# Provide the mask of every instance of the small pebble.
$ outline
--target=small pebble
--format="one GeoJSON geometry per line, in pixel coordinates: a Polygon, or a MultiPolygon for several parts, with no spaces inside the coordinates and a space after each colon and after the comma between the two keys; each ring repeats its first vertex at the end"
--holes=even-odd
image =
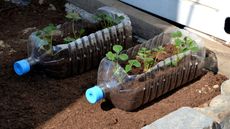
{"type": "Polygon", "coordinates": [[[49,4],[49,6],[48,10],[51,10],[56,11],[56,7],[52,4],[49,4]]]}
{"type": "Polygon", "coordinates": [[[10,49],[9,54],[10,55],[11,55],[16,52],[14,49],[10,49]]]}
{"type": "Polygon", "coordinates": [[[224,81],[221,85],[221,94],[224,95],[230,96],[230,80],[228,80],[224,81]]]}
{"type": "Polygon", "coordinates": [[[214,85],[213,88],[215,89],[219,88],[219,85],[214,85]]]}
{"type": "Polygon", "coordinates": [[[0,40],[0,48],[5,48],[6,47],[3,41],[4,40],[0,40]]]}
{"type": "Polygon", "coordinates": [[[38,4],[39,3],[41,6],[44,2],[44,0],[39,0],[38,4]]]}

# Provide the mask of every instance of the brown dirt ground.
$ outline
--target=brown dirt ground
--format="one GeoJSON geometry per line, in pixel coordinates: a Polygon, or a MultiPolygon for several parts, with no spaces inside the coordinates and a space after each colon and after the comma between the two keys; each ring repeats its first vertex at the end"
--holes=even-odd
{"type": "Polygon", "coordinates": [[[34,27],[39,28],[43,27],[50,23],[64,23],[64,14],[63,1],[50,0],[48,1],[56,6],[57,10],[53,11],[47,10],[49,3],[46,3],[42,6],[37,4],[37,1],[33,1],[31,5],[27,7],[14,7],[4,11],[0,11],[0,40],[4,41],[4,45],[0,47],[0,82],[0,129],[19,129],[42,128],[72,129],[87,128],[113,128],[117,129],[126,128],[140,128],[165,115],[170,112],[175,110],[182,106],[198,106],[208,101],[212,98],[220,93],[220,88],[214,89],[212,85],[220,85],[226,78],[221,75],[215,75],[209,73],[197,81],[192,83],[185,87],[178,89],[159,99],[145,106],[134,112],[126,112],[113,107],[110,103],[106,102],[90,105],[83,96],[86,89],[92,86],[96,83],[97,70],[96,69],[78,76],[73,77],[60,80],[53,79],[48,77],[39,71],[31,72],[30,74],[20,77],[16,76],[12,69],[12,63],[16,60],[26,57],[26,45],[29,33],[35,30],[34,27]]]}

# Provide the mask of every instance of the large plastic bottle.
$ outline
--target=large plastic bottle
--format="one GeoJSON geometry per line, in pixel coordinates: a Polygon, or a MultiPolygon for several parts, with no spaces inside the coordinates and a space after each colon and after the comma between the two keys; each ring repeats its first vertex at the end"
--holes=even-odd
{"type": "MultiPolygon", "coordinates": [[[[87,36],[82,37],[74,41],[67,44],[62,44],[51,46],[45,41],[41,39],[34,33],[31,34],[29,38],[30,41],[28,45],[28,53],[29,57],[15,62],[14,67],[15,72],[19,75],[22,75],[29,72],[32,68],[40,69],[44,71],[48,74],[55,77],[66,77],[71,75],[78,74],[91,69],[97,67],[101,60],[110,49],[111,51],[113,44],[120,44],[126,48],[132,47],[132,29],[130,20],[125,14],[120,11],[110,7],[102,7],[97,10],[97,13],[105,13],[114,17],[122,16],[125,18],[118,24],[98,31],[87,36]]],[[[96,23],[87,19],[94,19],[92,18],[88,18],[94,16],[91,14],[89,15],[81,10],[80,15],[93,25],[96,23]]]]}
{"type": "MultiPolygon", "coordinates": [[[[128,75],[120,65],[110,61],[105,58],[101,61],[98,71],[98,81],[96,86],[90,88],[86,91],[85,95],[90,104],[94,104],[102,99],[106,99],[112,102],[115,107],[128,111],[131,111],[137,108],[170,91],[191,81],[201,76],[207,72],[207,70],[216,70],[217,67],[216,62],[216,57],[211,54],[208,50],[207,54],[206,51],[202,44],[202,40],[198,37],[186,31],[179,30],[183,32],[183,35],[188,35],[192,37],[198,44],[200,49],[198,52],[193,52],[189,51],[175,55],[164,60],[160,62],[153,67],[145,73],[140,74],[136,75],[128,75]],[[182,59],[181,60],[176,67],[172,67],[171,65],[173,61],[178,59],[182,59]]],[[[170,43],[171,31],[159,35],[143,44],[137,45],[129,49],[125,52],[131,57],[135,56],[137,52],[141,47],[145,47],[150,49],[154,48],[163,44],[170,43]]]]}

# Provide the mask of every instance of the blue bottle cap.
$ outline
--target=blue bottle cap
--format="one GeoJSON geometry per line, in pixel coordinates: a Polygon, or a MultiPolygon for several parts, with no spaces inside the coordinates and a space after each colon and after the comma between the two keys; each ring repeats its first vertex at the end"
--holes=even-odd
{"type": "Polygon", "coordinates": [[[18,61],[14,63],[14,70],[16,73],[16,74],[20,76],[30,71],[30,66],[29,62],[25,59],[18,61]]]}
{"type": "Polygon", "coordinates": [[[87,89],[86,94],[85,92],[86,99],[87,99],[89,103],[94,104],[98,102],[100,100],[104,98],[104,94],[102,89],[98,86],[94,86],[94,87],[87,89]]]}

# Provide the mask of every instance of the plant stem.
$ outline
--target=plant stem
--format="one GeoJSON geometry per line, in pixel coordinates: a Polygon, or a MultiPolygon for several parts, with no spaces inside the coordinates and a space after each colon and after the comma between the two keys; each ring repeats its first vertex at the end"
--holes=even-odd
{"type": "Polygon", "coordinates": [[[74,37],[76,40],[75,28],[74,19],[72,22],[72,29],[74,37]]]}

